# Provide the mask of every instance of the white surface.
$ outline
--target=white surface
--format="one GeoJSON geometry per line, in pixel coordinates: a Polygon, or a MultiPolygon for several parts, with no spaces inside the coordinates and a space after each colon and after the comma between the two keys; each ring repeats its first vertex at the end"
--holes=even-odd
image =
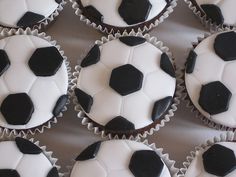
{"type": "MultiPolygon", "coordinates": [[[[185,104],[183,101],[171,122],[151,137],[149,137],[150,142],[155,142],[158,147],[163,147],[165,152],[170,153],[170,158],[177,161],[177,167],[182,167],[182,163],[191,150],[197,145],[201,144],[208,139],[218,135],[222,132],[206,127],[200,120],[196,119],[189,109],[185,108],[185,104]]],[[[69,110],[65,113],[63,118],[59,120],[58,124],[54,125],[50,130],[46,130],[43,134],[39,134],[34,137],[40,140],[40,144],[45,144],[47,148],[54,151],[54,156],[59,157],[59,164],[63,166],[62,170],[66,171],[66,166],[70,164],[72,158],[74,158],[86,147],[95,141],[100,140],[100,137],[95,135],[84,127],[76,117],[76,113],[73,109],[74,105],[70,103],[69,110]]],[[[207,31],[194,16],[185,3],[179,0],[178,5],[175,9],[173,14],[159,26],[150,33],[156,36],[161,40],[172,50],[177,62],[177,64],[182,66],[188,54],[188,50],[191,46],[191,42],[196,40],[197,37],[207,31]]],[[[71,66],[74,67],[78,58],[84,51],[88,50],[88,46],[93,44],[96,39],[100,39],[102,35],[101,33],[87,26],[83,23],[79,21],[78,17],[74,15],[74,12],[71,7],[71,4],[67,4],[65,9],[54,24],[48,29],[47,33],[55,38],[65,51],[65,53],[71,61],[71,66]]]]}

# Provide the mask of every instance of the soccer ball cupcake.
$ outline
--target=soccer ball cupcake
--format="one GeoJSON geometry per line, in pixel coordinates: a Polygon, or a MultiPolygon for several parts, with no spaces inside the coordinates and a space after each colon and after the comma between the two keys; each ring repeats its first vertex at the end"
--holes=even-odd
{"type": "Polygon", "coordinates": [[[23,32],[20,34],[10,35],[0,40],[0,125],[1,129],[6,129],[29,132],[28,131],[32,133],[38,131],[42,132],[44,127],[50,127],[52,122],[56,122],[56,117],[61,116],[61,112],[65,109],[65,104],[67,103],[68,95],[67,97],[68,81],[67,63],[58,48],[50,42],[47,38],[40,35],[27,34],[27,32],[23,32]]]}
{"type": "Polygon", "coordinates": [[[43,27],[47,26],[50,22],[54,20],[55,17],[59,15],[59,12],[63,9],[62,5],[66,4],[64,0],[16,0],[18,1],[12,0],[1,0],[0,3],[0,26],[6,28],[25,28],[29,27],[32,29],[36,29],[34,28],[40,29],[43,27]]]}
{"type": "Polygon", "coordinates": [[[131,177],[135,176],[140,177],[176,177],[178,171],[174,166],[174,161],[169,160],[167,156],[162,154],[162,152],[154,147],[138,142],[127,140],[109,140],[111,141],[97,142],[89,146],[76,158],[76,162],[73,167],[70,173],[70,177],[92,177],[96,176],[103,177],[111,177],[118,176],[127,177],[131,177]]]}
{"type": "Polygon", "coordinates": [[[136,32],[138,31],[142,32],[147,31],[156,26],[166,18],[167,18],[172,11],[176,4],[176,0],[112,0],[114,1],[106,0],[96,0],[92,1],[88,0],[71,0],[73,7],[76,11],[76,15],[80,16],[80,20],[84,21],[87,24],[91,25],[95,28],[107,33],[112,33],[128,31],[129,33],[132,29],[136,32]]]}
{"type": "MultiPolygon", "coordinates": [[[[142,36],[119,36],[115,37],[111,35],[107,39],[103,38],[103,42],[98,40],[81,63],[79,72],[73,75],[78,76],[73,80],[74,84],[74,92],[77,99],[76,103],[79,104],[83,111],[86,115],[83,119],[82,123],[87,125],[89,129],[94,129],[95,133],[101,132],[103,134],[132,136],[143,135],[153,130],[164,126],[164,122],[169,121],[170,116],[173,116],[173,111],[175,111],[177,99],[175,94],[176,86],[175,70],[171,56],[166,47],[159,46],[163,44],[146,35],[146,38],[142,36]]],[[[76,110],[79,111],[78,106],[76,106],[76,110]]]]}
{"type": "Polygon", "coordinates": [[[212,126],[220,128],[227,128],[236,129],[236,94],[235,96],[236,86],[234,81],[234,77],[236,77],[235,69],[236,63],[236,33],[233,31],[225,31],[219,33],[213,34],[203,39],[196,44],[194,48],[190,53],[186,64],[185,79],[185,83],[188,95],[191,101],[197,110],[203,115],[202,119],[206,121],[206,123],[212,126]]]}

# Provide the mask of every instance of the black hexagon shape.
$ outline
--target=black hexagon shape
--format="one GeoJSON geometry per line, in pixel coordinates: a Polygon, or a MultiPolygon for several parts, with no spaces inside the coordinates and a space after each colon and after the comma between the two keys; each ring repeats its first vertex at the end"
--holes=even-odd
{"type": "Polygon", "coordinates": [[[43,20],[45,17],[42,15],[32,12],[28,11],[30,12],[26,12],[21,19],[17,22],[17,26],[20,27],[29,27],[34,25],[43,20]]]}
{"type": "Polygon", "coordinates": [[[222,59],[225,61],[229,61],[236,60],[236,33],[233,31],[229,32],[222,33],[216,36],[214,44],[215,53],[222,59]]]}
{"type": "Polygon", "coordinates": [[[46,47],[42,48],[39,48],[35,50],[28,63],[30,68],[36,76],[45,76],[43,77],[51,76],[55,75],[58,70],[61,66],[63,61],[63,58],[60,53],[56,47],[46,47]]]}
{"type": "Polygon", "coordinates": [[[20,151],[24,154],[35,154],[33,155],[40,154],[42,151],[42,149],[41,149],[33,143],[30,141],[26,139],[20,137],[16,137],[15,140],[17,146],[20,151]]]}
{"type": "Polygon", "coordinates": [[[103,16],[94,6],[89,5],[89,6],[84,7],[84,11],[83,13],[94,21],[97,22],[103,22],[104,17],[103,16]]]}
{"type": "Polygon", "coordinates": [[[34,111],[34,107],[32,102],[29,96],[25,93],[18,93],[16,94],[11,94],[6,97],[3,101],[0,109],[2,113],[8,124],[13,125],[24,125],[28,123],[34,111]]]}
{"type": "Polygon", "coordinates": [[[131,25],[136,24],[142,22],[144,22],[148,17],[150,11],[152,7],[151,2],[150,4],[149,0],[122,0],[121,4],[118,10],[120,15],[128,25],[131,25]]]}
{"type": "Polygon", "coordinates": [[[3,177],[20,177],[20,176],[16,170],[10,169],[0,169],[0,176],[3,177]]]}
{"type": "Polygon", "coordinates": [[[202,156],[203,158],[203,163],[205,171],[206,171],[211,174],[218,176],[225,176],[231,172],[236,169],[236,160],[234,152],[230,149],[224,146],[217,144],[216,144],[211,147],[205,152],[204,152],[202,156]]]}
{"type": "Polygon", "coordinates": [[[48,177],[59,177],[59,175],[58,171],[56,167],[53,167],[49,172],[47,176],[48,177]]]}
{"type": "Polygon", "coordinates": [[[98,45],[94,45],[91,50],[90,50],[86,56],[82,61],[81,63],[81,67],[86,67],[97,63],[100,59],[100,54],[101,56],[100,50],[98,45]]]}
{"type": "Polygon", "coordinates": [[[141,72],[133,66],[129,64],[127,64],[114,69],[113,70],[111,76],[109,85],[112,88],[118,93],[123,96],[130,94],[137,91],[141,89],[143,80],[143,76],[142,72],[141,72]]]}
{"type": "Polygon", "coordinates": [[[156,153],[156,152],[149,150],[139,150],[141,151],[136,151],[132,156],[129,164],[129,168],[135,177],[158,177],[161,175],[164,165],[161,159],[156,153]]]}
{"type": "Polygon", "coordinates": [[[125,37],[120,37],[119,40],[123,43],[127,45],[133,47],[131,46],[136,46],[146,42],[146,39],[142,37],[134,36],[123,36],[125,37]]]}
{"type": "Polygon", "coordinates": [[[0,50],[0,76],[8,69],[10,65],[10,61],[7,54],[4,50],[0,50]]]}
{"type": "Polygon", "coordinates": [[[199,104],[205,111],[212,115],[224,112],[228,110],[229,104],[232,94],[225,85],[218,81],[215,81],[202,86],[200,93],[199,104]]]}
{"type": "Polygon", "coordinates": [[[130,131],[135,130],[135,125],[123,117],[122,116],[118,116],[114,118],[108,122],[105,126],[105,130],[108,131],[117,131],[115,132],[120,131],[118,132],[123,131],[121,132],[126,131],[130,131]]]}
{"type": "Polygon", "coordinates": [[[211,22],[215,22],[217,25],[225,23],[224,22],[224,18],[222,14],[221,10],[217,5],[211,4],[202,4],[201,7],[206,14],[208,18],[209,18],[213,21],[211,22]]]}
{"type": "Polygon", "coordinates": [[[85,150],[81,152],[75,160],[78,161],[83,161],[95,158],[100,148],[101,142],[102,141],[97,141],[99,142],[96,142],[86,148],[85,150]]]}

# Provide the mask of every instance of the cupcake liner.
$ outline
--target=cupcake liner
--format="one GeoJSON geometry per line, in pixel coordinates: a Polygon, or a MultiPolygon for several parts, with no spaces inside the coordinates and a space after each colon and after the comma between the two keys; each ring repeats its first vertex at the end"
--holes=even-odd
{"type": "Polygon", "coordinates": [[[42,149],[43,153],[51,163],[54,167],[56,167],[59,173],[59,177],[65,176],[64,175],[64,174],[59,172],[60,168],[61,168],[57,163],[58,159],[52,156],[53,154],[53,152],[52,151],[48,151],[46,146],[43,146],[39,144],[41,143],[33,138],[27,138],[27,135],[16,135],[7,133],[3,133],[1,134],[0,135],[0,142],[7,141],[11,141],[15,140],[16,137],[19,137],[24,138],[28,140],[33,143],[41,149],[42,149]]]}
{"type": "Polygon", "coordinates": [[[180,169],[178,177],[184,177],[186,172],[189,167],[191,163],[194,159],[196,157],[196,153],[200,150],[204,150],[208,147],[214,145],[215,143],[224,142],[229,142],[236,141],[236,134],[232,132],[229,131],[225,133],[220,135],[219,137],[214,137],[214,138],[209,140],[205,143],[201,145],[195,147],[195,150],[191,151],[189,156],[187,156],[186,160],[183,164],[183,168],[180,169]]]}
{"type": "MultiPolygon", "coordinates": [[[[195,116],[197,118],[201,120],[204,124],[205,125],[211,128],[213,128],[217,130],[226,131],[235,131],[236,129],[236,128],[233,128],[222,125],[215,122],[206,117],[195,107],[190,98],[188,94],[185,82],[185,68],[183,68],[181,69],[182,75],[181,81],[182,92],[182,96],[181,100],[185,101],[186,103],[186,107],[191,110],[191,111],[195,116]]],[[[219,28],[215,31],[211,31],[210,33],[206,33],[202,36],[197,38],[197,40],[196,42],[192,42],[192,46],[194,47],[188,49],[188,51],[192,50],[202,41],[213,34],[220,32],[232,31],[232,30],[228,28],[222,29],[219,28]]]]}
{"type": "Polygon", "coordinates": [[[219,29],[235,29],[236,27],[236,26],[232,26],[223,24],[218,25],[214,22],[212,22],[212,20],[208,18],[207,17],[203,10],[199,7],[194,4],[191,0],[184,0],[185,2],[193,13],[194,13],[195,16],[200,19],[200,21],[203,25],[203,26],[207,28],[211,31],[217,31],[219,29]]]}
{"type": "Polygon", "coordinates": [[[4,31],[0,32],[0,39],[15,35],[32,35],[43,39],[49,42],[58,49],[60,53],[64,59],[67,70],[68,76],[68,89],[67,94],[69,98],[66,104],[62,110],[62,111],[57,117],[53,117],[49,120],[43,124],[33,128],[21,130],[5,128],[0,126],[0,133],[3,132],[10,134],[19,135],[24,135],[29,134],[34,135],[37,133],[42,133],[47,129],[51,128],[53,124],[56,124],[58,120],[56,119],[63,117],[63,111],[64,113],[67,109],[67,105],[70,103],[70,99],[71,95],[69,91],[72,85],[71,84],[72,73],[71,70],[70,63],[65,55],[63,50],[61,50],[61,46],[57,44],[58,43],[54,40],[52,40],[51,36],[47,36],[46,33],[39,33],[38,30],[32,30],[29,28],[25,29],[27,30],[20,29],[16,30],[17,29],[6,30],[2,30],[4,31]]]}
{"type": "MultiPolygon", "coordinates": [[[[163,150],[163,148],[157,148],[155,144],[156,143],[149,144],[148,140],[141,141],[140,139],[135,139],[132,137],[128,139],[125,140],[130,140],[142,143],[148,146],[152,149],[158,154],[165,164],[169,170],[172,177],[178,177],[178,175],[179,169],[175,167],[175,163],[177,163],[173,160],[170,160],[169,155],[168,153],[164,153],[163,150]]],[[[65,177],[70,177],[70,175],[74,165],[77,162],[73,159],[72,158],[70,165],[67,166],[67,172],[63,173],[65,174],[65,177]]],[[[118,140],[119,138],[115,137],[117,138],[110,139],[113,140],[118,140]]]]}
{"type": "MultiPolygon", "coordinates": [[[[162,127],[164,127],[166,123],[170,121],[171,117],[175,116],[174,115],[174,113],[177,109],[177,106],[180,102],[181,95],[183,88],[181,85],[182,80],[181,77],[182,74],[180,69],[178,67],[176,70],[176,89],[172,105],[170,106],[168,111],[166,111],[165,115],[163,115],[164,118],[157,124],[153,126],[148,130],[143,132],[136,135],[123,135],[122,137],[117,134],[109,133],[105,133],[105,131],[104,130],[100,130],[98,126],[93,123],[85,114],[78,103],[78,102],[74,93],[74,90],[77,86],[77,81],[80,71],[81,67],[79,65],[75,66],[75,71],[73,74],[72,84],[71,91],[74,105],[75,103],[75,108],[74,108],[77,113],[77,117],[81,119],[83,125],[87,126],[87,129],[94,132],[95,134],[99,135],[103,138],[107,138],[106,137],[110,138],[110,139],[114,137],[127,138],[131,137],[134,138],[138,137],[142,138],[146,138],[148,136],[146,135],[151,135],[156,131],[157,131],[162,127]]],[[[171,58],[174,60],[170,51],[168,47],[164,46],[162,42],[157,40],[157,38],[153,37],[152,37],[148,34],[143,35],[142,33],[138,33],[130,32],[131,33],[124,32],[123,34],[117,33],[114,35],[110,35],[107,37],[102,37],[101,40],[97,40],[94,44],[101,45],[107,42],[118,38],[122,36],[137,36],[145,38],[146,40],[158,48],[163,52],[164,52],[171,58]]],[[[87,54],[83,54],[80,59],[82,59],[87,54]]]]}
{"type": "Polygon", "coordinates": [[[147,24],[143,24],[143,26],[138,28],[136,26],[135,29],[131,26],[132,27],[121,28],[123,27],[114,27],[119,29],[117,29],[117,30],[113,28],[113,26],[106,25],[110,27],[109,28],[95,23],[89,20],[87,17],[83,15],[77,0],[70,0],[71,4],[72,2],[72,7],[75,11],[75,14],[80,17],[80,21],[84,22],[85,24],[94,28],[104,33],[111,34],[127,32],[132,32],[130,31],[137,32],[141,32],[143,33],[149,31],[153,28],[157,26],[164,21],[164,19],[168,18],[169,16],[173,11],[173,10],[177,5],[177,0],[172,0],[167,8],[165,6],[165,8],[161,13],[161,14],[156,17],[152,18],[154,19],[149,20],[147,24]],[[149,22],[150,20],[150,24],[149,22]]]}
{"type": "MultiPolygon", "coordinates": [[[[34,30],[36,29],[40,31],[45,30],[48,26],[51,23],[55,20],[58,15],[59,17],[60,12],[64,9],[63,7],[67,2],[67,0],[62,0],[60,4],[59,4],[57,8],[50,16],[46,18],[42,21],[37,24],[34,25],[26,28],[22,28],[24,29],[31,28],[29,29],[34,30]]],[[[23,29],[21,28],[14,28],[2,26],[0,24],[0,33],[3,30],[8,31],[13,30],[13,29],[17,31],[19,29],[23,29]]]]}

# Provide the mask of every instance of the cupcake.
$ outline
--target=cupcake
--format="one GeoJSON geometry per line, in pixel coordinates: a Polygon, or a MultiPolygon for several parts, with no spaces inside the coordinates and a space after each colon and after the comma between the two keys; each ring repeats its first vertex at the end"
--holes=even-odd
{"type": "Polygon", "coordinates": [[[80,16],[80,20],[84,21],[87,24],[92,26],[97,29],[101,30],[103,32],[110,33],[123,32],[125,31],[130,32],[132,29],[136,32],[143,32],[148,31],[160,23],[169,16],[173,9],[176,5],[176,0],[125,0],[101,1],[97,0],[93,1],[85,0],[71,0],[73,7],[76,11],[76,15],[80,16]]]}
{"type": "Polygon", "coordinates": [[[194,107],[201,115],[200,117],[209,125],[217,128],[224,129],[236,129],[236,94],[235,96],[236,86],[234,80],[236,76],[235,68],[236,64],[236,33],[233,31],[225,31],[223,32],[216,33],[202,39],[198,42],[190,52],[187,60],[185,74],[185,83],[186,89],[188,96],[194,107]]]}
{"type": "Polygon", "coordinates": [[[232,136],[233,136],[231,132],[225,136],[219,137],[221,138],[216,138],[212,141],[208,141],[207,144],[197,147],[196,146],[196,151],[191,153],[191,154],[192,155],[187,157],[188,160],[184,164],[185,167],[180,170],[182,173],[179,177],[214,177],[235,177],[236,175],[236,143],[232,136]]]}
{"type": "Polygon", "coordinates": [[[16,137],[15,139],[7,140],[0,140],[0,158],[1,156],[0,165],[0,176],[3,177],[33,177],[31,176],[38,177],[58,177],[62,175],[58,171],[59,167],[55,165],[57,160],[51,157],[52,152],[47,152],[45,149],[38,146],[38,142],[36,143],[20,137],[16,137]]]}
{"type": "Polygon", "coordinates": [[[189,6],[193,11],[201,20],[204,24],[209,25],[214,25],[224,27],[236,27],[236,15],[235,13],[236,1],[232,0],[185,0],[189,6]]]}
{"type": "Polygon", "coordinates": [[[73,87],[76,98],[76,110],[79,111],[79,117],[83,118],[82,123],[95,132],[103,135],[136,136],[147,134],[164,126],[164,123],[169,121],[175,110],[178,101],[175,94],[176,86],[175,68],[170,54],[168,48],[162,46],[162,43],[153,38],[148,35],[144,36],[137,34],[137,36],[127,35],[122,36],[118,34],[115,37],[111,35],[107,38],[102,38],[102,41],[96,41],[93,47],[83,59],[80,65],[76,67],[77,71],[73,80],[74,85],[73,87]],[[81,115],[81,108],[85,115],[81,115]]]}
{"type": "Polygon", "coordinates": [[[3,37],[0,41],[0,129],[8,129],[33,133],[37,131],[42,132],[45,127],[51,127],[51,123],[56,122],[56,117],[61,116],[61,113],[65,108],[68,98],[67,94],[68,84],[68,80],[67,63],[66,58],[62,55],[62,51],[59,51],[59,46],[54,46],[55,42],[50,42],[48,38],[43,36],[46,34],[33,34],[36,33],[28,30],[23,32],[18,31],[18,33],[16,34],[3,37]]]}
{"type": "Polygon", "coordinates": [[[96,176],[103,177],[111,177],[118,176],[127,177],[131,177],[135,176],[139,177],[176,177],[178,170],[174,166],[174,161],[169,160],[167,155],[163,155],[160,150],[142,143],[134,141],[126,140],[109,140],[111,141],[97,142],[87,147],[76,159],[76,161],[70,173],[69,177],[81,177],[79,176],[88,177],[92,177],[96,176]]]}
{"type": "Polygon", "coordinates": [[[11,29],[12,28],[24,28],[29,27],[32,29],[36,29],[34,28],[40,29],[43,27],[47,26],[50,22],[54,20],[55,17],[59,15],[59,12],[63,9],[62,5],[64,5],[66,1],[62,0],[16,0],[18,1],[12,0],[1,0],[0,3],[0,27],[11,29]]]}

